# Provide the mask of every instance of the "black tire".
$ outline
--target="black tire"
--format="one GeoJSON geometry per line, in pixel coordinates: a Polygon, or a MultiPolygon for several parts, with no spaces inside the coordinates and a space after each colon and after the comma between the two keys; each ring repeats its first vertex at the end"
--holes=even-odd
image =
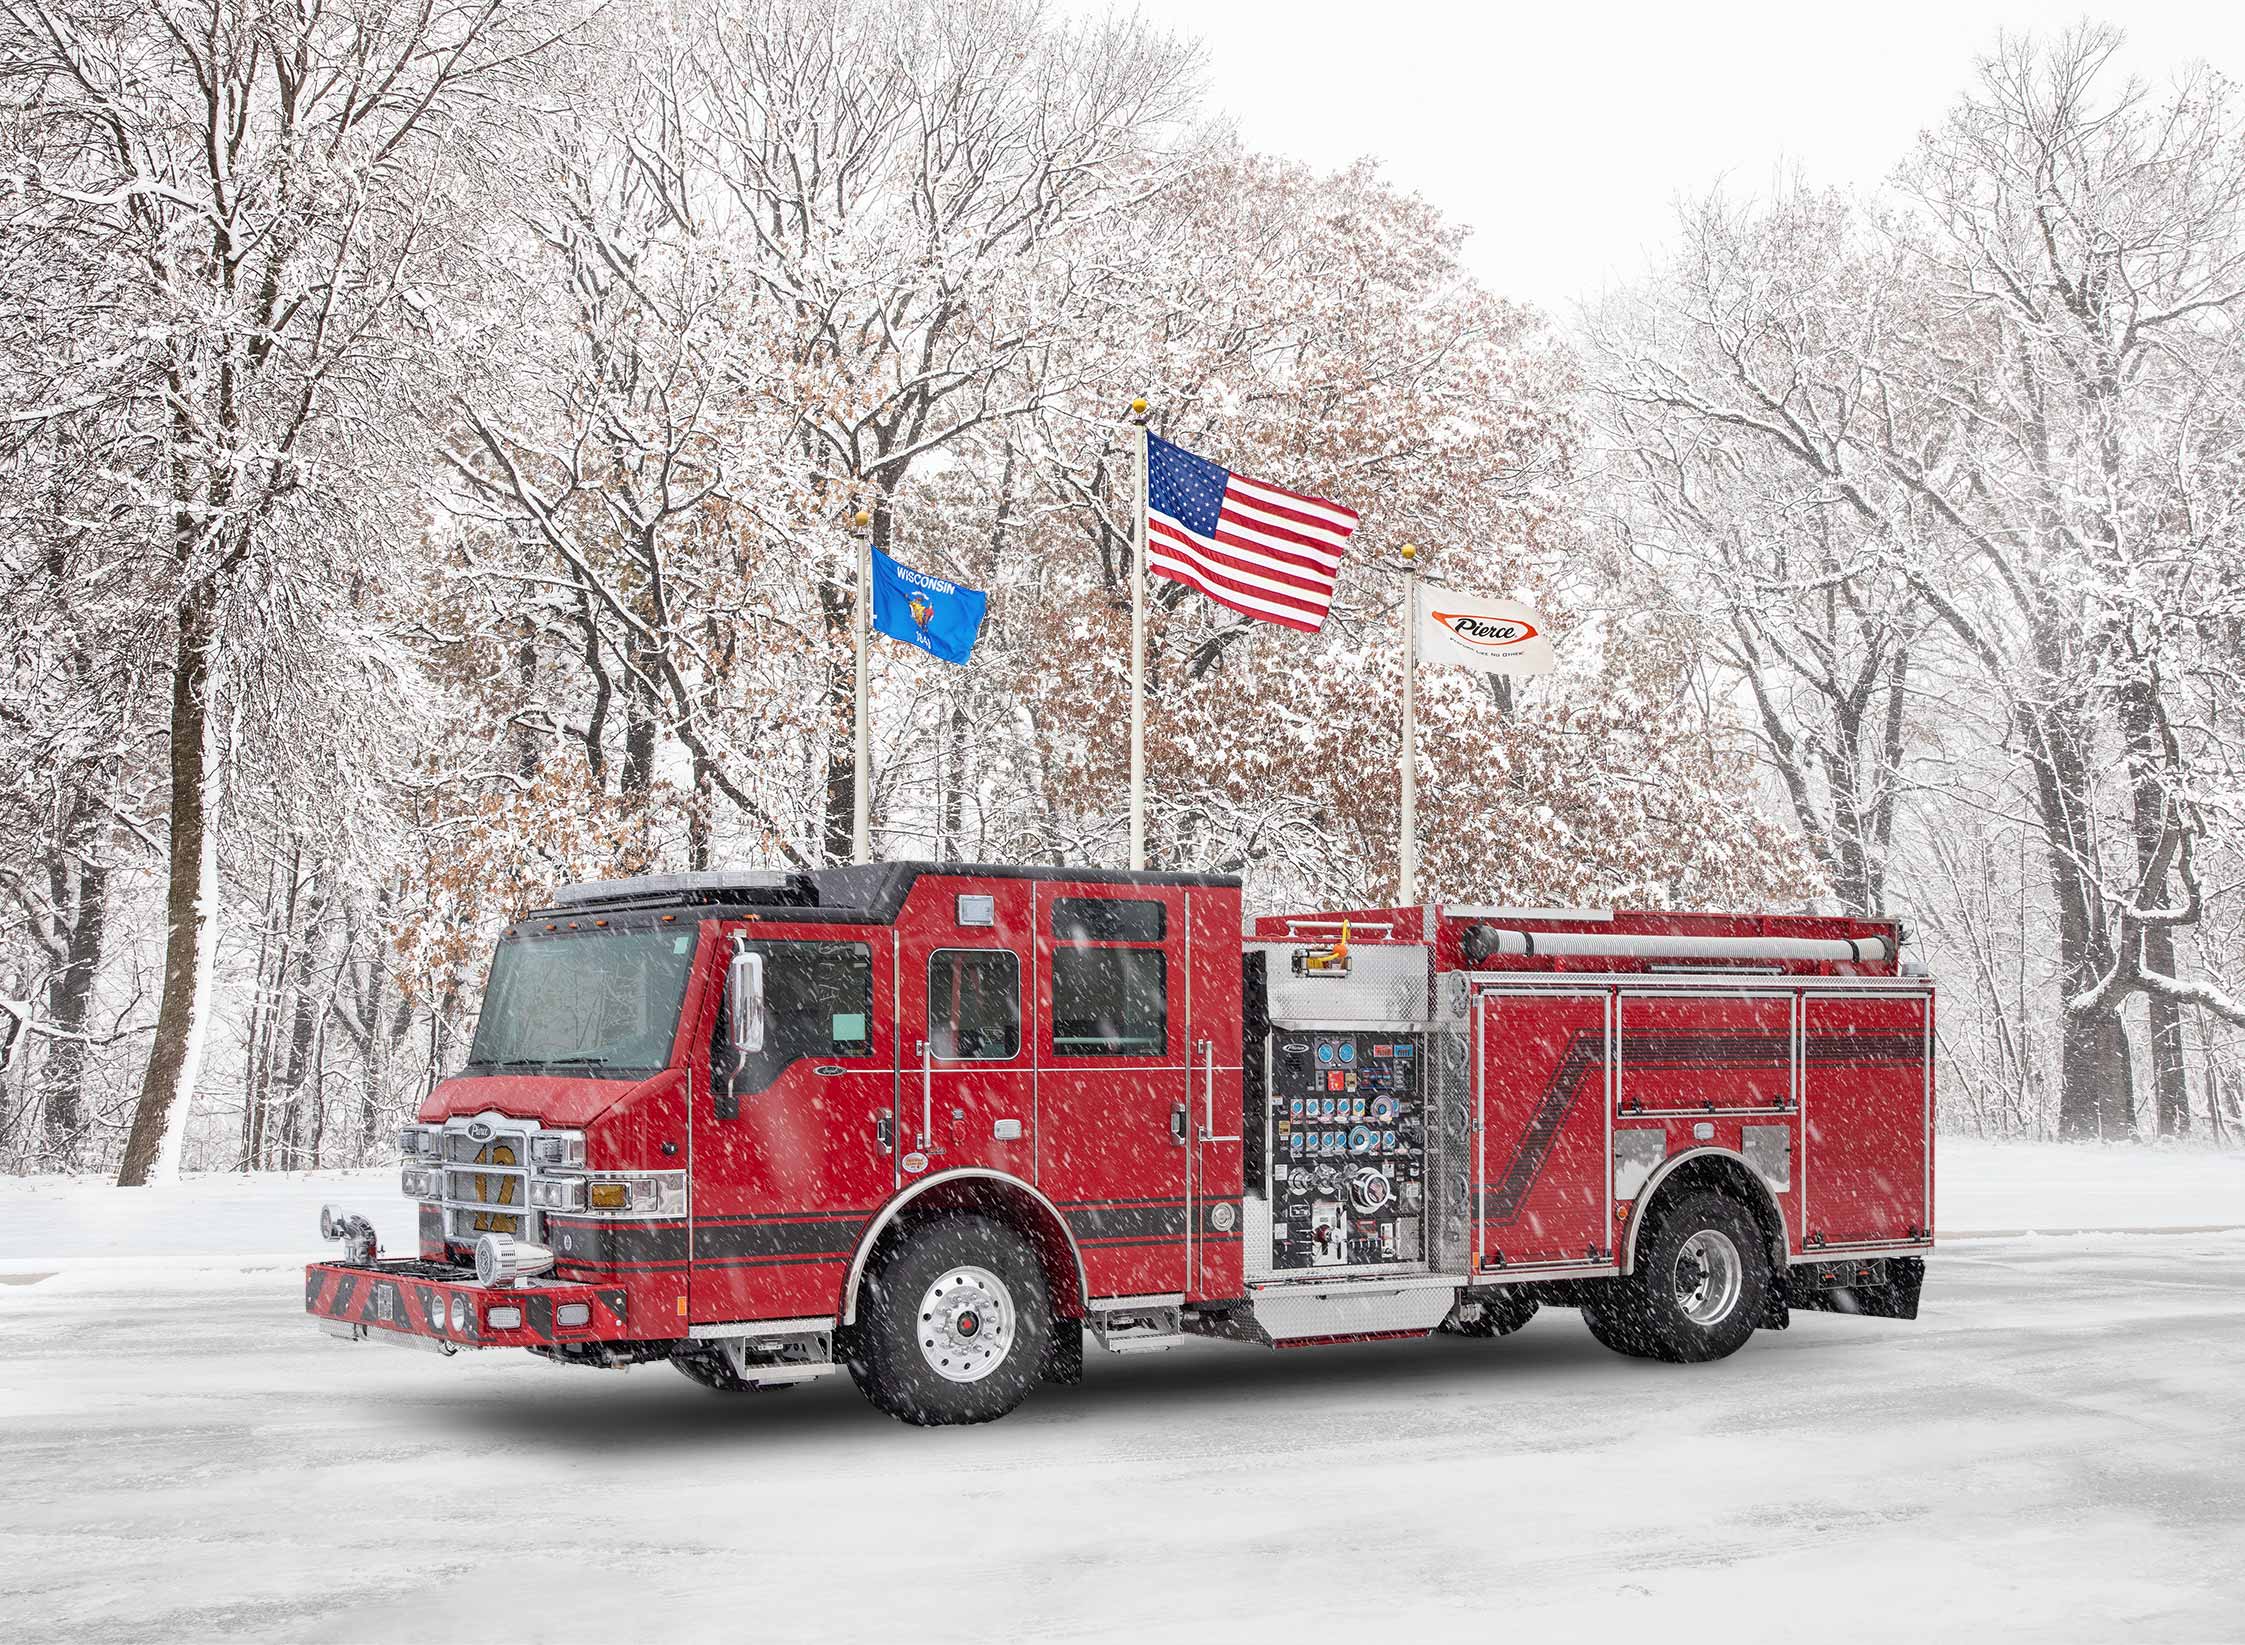
{"type": "Polygon", "coordinates": [[[1443,1332],[1473,1338],[1493,1338],[1509,1335],[1523,1328],[1538,1312],[1539,1302],[1523,1295],[1518,1287],[1499,1287],[1479,1290],[1463,1298],[1440,1327],[1443,1332]]]}
{"type": "Polygon", "coordinates": [[[1745,1344],[1767,1308],[1771,1275],[1764,1237],[1754,1215],[1730,1195],[1697,1188],[1658,1203],[1641,1237],[1633,1274],[1603,1283],[1596,1298],[1583,1304],[1582,1313],[1596,1339],[1615,1352],[1674,1363],[1699,1363],[1725,1358],[1745,1344]]]}
{"type": "Polygon", "coordinates": [[[848,1369],[869,1402],[905,1422],[924,1426],[986,1422],[1011,1412],[1028,1396],[1043,1375],[1054,1331],[1040,1263],[1026,1239],[983,1215],[946,1215],[907,1232],[868,1276],[850,1343],[848,1369]],[[950,1285],[952,1298],[964,1298],[947,1318],[939,1285],[950,1285]]]}
{"type": "Polygon", "coordinates": [[[741,1378],[717,1353],[676,1356],[669,1362],[690,1380],[705,1388],[723,1393],[780,1392],[796,1385],[792,1383],[764,1383],[741,1378]]]}

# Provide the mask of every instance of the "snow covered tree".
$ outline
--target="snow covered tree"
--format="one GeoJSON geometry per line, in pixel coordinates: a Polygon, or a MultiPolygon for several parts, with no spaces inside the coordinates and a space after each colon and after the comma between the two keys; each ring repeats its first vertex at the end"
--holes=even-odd
{"type": "MultiPolygon", "coordinates": [[[[2176,937],[2203,909],[2200,857],[2223,830],[2229,796],[2212,785],[2212,715],[2234,687],[2220,638],[2234,621],[2235,441],[2244,390],[2234,322],[2245,300],[2245,132],[2225,84],[2201,70],[2156,104],[2140,86],[2111,82],[2114,31],[2085,27],[2046,44],[2010,41],[1982,66],[1979,85],[1900,172],[1891,208],[1858,207],[1793,186],[1759,209],[1713,202],[1687,219],[1682,251],[1646,294],[1604,316],[1595,331],[1610,412],[1662,550],[1689,567],[1743,568],[1730,661],[1759,702],[1774,623],[1823,704],[1830,836],[1884,851],[1889,840],[1860,826],[1865,772],[1883,815],[1913,759],[1938,770],[1948,803],[2021,808],[2033,819],[2056,944],[2059,1124],[2067,1135],[2127,1135],[2136,1125],[2123,1008],[2133,993],[2151,1001],[2151,1053],[2162,1128],[2182,1114],[2181,1001],[2229,1015],[2228,996],[2177,974],[2176,937]]],[[[1764,714],[1764,744],[1807,822],[1798,732],[1764,714]]]]}
{"type": "Polygon", "coordinates": [[[269,692],[283,695],[306,744],[321,736],[313,706],[337,648],[351,647],[346,613],[369,591],[395,538],[379,504],[376,470],[408,456],[429,361],[424,285],[465,225],[470,190],[505,119],[505,105],[560,25],[488,8],[437,10],[373,0],[306,10],[234,0],[98,0],[68,9],[0,4],[0,75],[11,112],[13,234],[39,257],[50,281],[83,293],[7,338],[18,380],[46,382],[17,425],[97,411],[128,429],[133,448],[116,453],[132,492],[130,581],[142,633],[169,661],[164,965],[160,1008],[119,1180],[134,1185],[173,1165],[211,1027],[222,772],[243,716],[269,692]]]}

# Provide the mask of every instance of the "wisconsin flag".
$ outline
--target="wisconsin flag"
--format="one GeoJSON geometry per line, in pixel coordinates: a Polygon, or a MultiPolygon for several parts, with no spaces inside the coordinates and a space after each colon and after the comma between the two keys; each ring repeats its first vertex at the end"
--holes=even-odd
{"type": "Polygon", "coordinates": [[[872,625],[875,630],[953,664],[965,665],[970,659],[987,606],[987,594],[906,567],[876,547],[872,549],[872,625]]]}

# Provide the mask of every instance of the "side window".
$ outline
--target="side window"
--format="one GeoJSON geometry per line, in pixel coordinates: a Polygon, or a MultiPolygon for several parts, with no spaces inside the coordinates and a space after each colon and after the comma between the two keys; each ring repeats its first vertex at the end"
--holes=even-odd
{"type": "Polygon", "coordinates": [[[927,1002],[927,1039],[935,1058],[956,1060],[1011,1060],[1020,1050],[1019,962],[1009,950],[938,950],[929,959],[927,1002]]]}
{"type": "Polygon", "coordinates": [[[1056,1056],[1160,1056],[1167,1048],[1167,955],[1159,945],[1166,933],[1166,907],[1159,900],[1062,898],[1055,902],[1052,920],[1053,1049],[1056,1056]]]}
{"type": "MultiPolygon", "coordinates": [[[[732,1088],[748,1093],[766,1088],[791,1063],[803,1057],[822,1060],[871,1055],[872,971],[870,950],[867,944],[800,941],[772,941],[747,944],[748,951],[763,954],[767,1028],[763,1049],[749,1056],[732,1088]]],[[[732,1065],[724,1013],[721,1009],[713,1039],[713,1068],[721,1074],[732,1065]]]]}
{"type": "Polygon", "coordinates": [[[1057,944],[1117,941],[1160,943],[1166,937],[1166,905],[1158,900],[1103,898],[1059,898],[1054,903],[1051,930],[1057,944]]]}

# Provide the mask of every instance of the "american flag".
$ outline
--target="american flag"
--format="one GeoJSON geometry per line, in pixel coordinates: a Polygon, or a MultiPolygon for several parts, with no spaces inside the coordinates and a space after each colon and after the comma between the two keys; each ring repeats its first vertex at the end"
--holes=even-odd
{"type": "Polygon", "coordinates": [[[1314,633],[1320,628],[1333,599],[1343,547],[1360,519],[1353,509],[1246,477],[1150,434],[1147,438],[1147,555],[1149,568],[1245,615],[1314,633]]]}

